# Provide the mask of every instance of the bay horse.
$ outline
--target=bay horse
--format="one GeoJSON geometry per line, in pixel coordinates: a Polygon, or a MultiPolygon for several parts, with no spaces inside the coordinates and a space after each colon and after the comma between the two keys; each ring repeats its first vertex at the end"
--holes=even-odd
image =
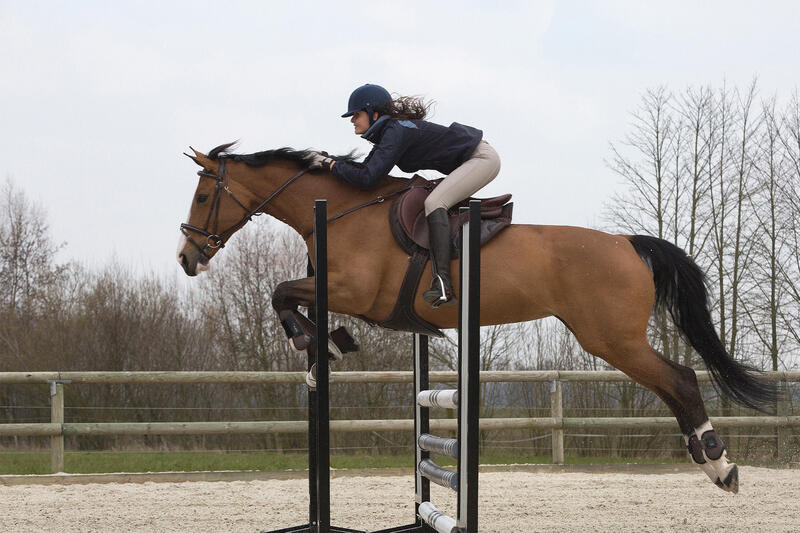
{"type": "MultiPolygon", "coordinates": [[[[616,235],[578,227],[512,224],[481,248],[481,325],[504,324],[555,316],[569,328],[584,350],[608,362],[662,399],[677,419],[693,461],[724,491],[738,492],[738,468],[727,460],[726,449],[709,422],[694,371],[665,358],[651,346],[647,337],[648,321],[655,307],[664,306],[684,337],[702,357],[720,391],[746,407],[762,409],[775,400],[775,389],[758,378],[753,369],[729,357],[712,324],[703,272],[681,249],[663,240],[647,236],[616,235]]],[[[195,151],[190,157],[202,168],[178,249],[178,261],[188,276],[207,270],[210,260],[255,213],[266,213],[290,226],[303,237],[313,259],[313,208],[315,199],[328,199],[328,213],[341,213],[362,206],[328,224],[329,309],[334,312],[381,321],[392,311],[410,258],[395,242],[389,226],[389,202],[379,201],[405,187],[409,180],[388,176],[373,190],[359,190],[322,169],[310,169],[310,152],[284,148],[244,155],[229,152],[233,143],[215,147],[208,155],[195,151]]],[[[272,304],[278,314],[314,304],[314,278],[310,277],[279,283],[273,294],[272,304]]],[[[458,306],[432,309],[418,293],[413,307],[421,318],[442,329],[457,327],[458,306]]],[[[420,280],[424,287],[431,283],[429,271],[420,280]]]]}

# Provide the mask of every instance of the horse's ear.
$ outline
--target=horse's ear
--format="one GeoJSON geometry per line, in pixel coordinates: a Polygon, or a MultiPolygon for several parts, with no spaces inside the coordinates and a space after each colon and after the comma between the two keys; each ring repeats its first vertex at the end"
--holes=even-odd
{"type": "Polygon", "coordinates": [[[184,153],[188,157],[194,161],[198,165],[206,169],[211,166],[211,160],[204,154],[196,150],[190,146],[190,149],[194,152],[194,156],[184,153]]]}

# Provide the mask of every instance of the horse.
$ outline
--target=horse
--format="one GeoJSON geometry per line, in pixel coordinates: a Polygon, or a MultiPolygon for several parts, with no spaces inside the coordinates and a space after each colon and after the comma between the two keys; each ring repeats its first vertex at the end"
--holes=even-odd
{"type": "MultiPolygon", "coordinates": [[[[481,248],[480,325],[506,324],[555,316],[567,326],[584,350],[610,364],[656,394],[670,408],[683,434],[691,458],[722,490],[738,493],[738,467],[727,459],[726,447],[709,422],[694,370],[665,358],[651,346],[646,335],[652,311],[664,307],[682,334],[703,359],[720,391],[738,403],[762,411],[776,399],[775,387],[759,379],[756,370],[733,359],[726,351],[713,325],[703,271],[683,250],[665,240],[643,235],[617,235],[580,227],[512,224],[481,248]]],[[[201,167],[187,222],[182,225],[177,259],[186,274],[192,277],[209,268],[209,262],[233,234],[256,214],[265,213],[292,227],[303,238],[313,259],[313,208],[315,199],[328,199],[328,213],[337,213],[328,228],[329,310],[378,322],[384,319],[393,309],[410,257],[395,242],[389,224],[389,202],[382,201],[407,187],[408,179],[388,176],[372,190],[360,190],[333,176],[327,169],[312,169],[310,152],[283,148],[248,154],[234,154],[231,143],[216,147],[206,155],[192,148],[194,155],[185,154],[201,167]]],[[[282,282],[273,290],[272,305],[279,316],[314,304],[314,277],[282,282]]],[[[421,318],[441,329],[457,328],[458,306],[431,309],[418,292],[413,307],[421,318]]],[[[430,273],[425,273],[420,284],[431,284],[430,273]]],[[[337,158],[352,162],[351,155],[337,158]]]]}

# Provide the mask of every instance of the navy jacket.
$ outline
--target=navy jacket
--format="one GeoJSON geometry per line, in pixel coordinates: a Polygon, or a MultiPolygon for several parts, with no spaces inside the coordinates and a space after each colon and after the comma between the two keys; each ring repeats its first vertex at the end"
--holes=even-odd
{"type": "Polygon", "coordinates": [[[470,157],[482,139],[482,131],[459,123],[453,123],[448,127],[422,120],[395,120],[383,114],[362,136],[375,145],[363,163],[348,163],[341,160],[333,165],[332,174],[359,188],[366,189],[371,188],[381,183],[395,165],[405,172],[415,172],[422,169],[436,170],[444,174],[449,174],[470,157]]]}

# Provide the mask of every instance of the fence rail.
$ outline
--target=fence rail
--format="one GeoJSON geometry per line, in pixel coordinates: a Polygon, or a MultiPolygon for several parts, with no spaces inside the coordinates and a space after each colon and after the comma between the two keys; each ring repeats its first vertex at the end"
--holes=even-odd
{"type": "MultiPolygon", "coordinates": [[[[152,383],[175,384],[231,383],[280,384],[304,384],[306,372],[210,371],[142,371],[120,372],[54,372],[0,372],[0,384],[42,384],[57,381],[67,381],[71,383],[120,384],[145,384],[152,383]]],[[[481,371],[480,382],[550,382],[554,380],[574,382],[630,382],[631,378],[619,371],[481,371]]],[[[382,371],[378,372],[332,372],[331,383],[412,383],[412,371],[382,371]]],[[[763,372],[762,379],[773,382],[787,381],[800,383],[800,371],[763,372]]],[[[457,382],[457,373],[448,371],[430,371],[430,381],[440,383],[457,382]]],[[[706,371],[696,371],[698,382],[711,382],[710,373],[706,371]]]]}
{"type": "MultiPolygon", "coordinates": [[[[304,384],[305,374],[301,372],[0,372],[0,384],[50,384],[51,423],[0,424],[0,436],[49,436],[51,440],[51,468],[53,472],[63,472],[64,436],[77,435],[108,436],[127,435],[269,434],[290,433],[304,433],[308,431],[308,421],[195,422],[93,423],[64,423],[64,385],[88,384],[207,384],[211,383],[304,384]]],[[[630,378],[618,371],[485,371],[480,374],[480,382],[551,382],[551,416],[538,418],[481,418],[480,430],[511,429],[529,429],[552,430],[553,463],[564,463],[564,429],[585,429],[676,428],[676,420],[671,417],[597,417],[575,418],[563,417],[562,389],[565,382],[631,382],[630,378]]],[[[778,429],[778,447],[786,446],[789,428],[800,427],[800,416],[789,416],[787,399],[778,403],[776,416],[744,416],[712,417],[713,424],[720,428],[742,426],[778,429]]],[[[413,431],[413,419],[390,420],[335,420],[330,422],[331,432],[413,431]]],[[[330,383],[412,383],[412,372],[333,372],[330,383]]],[[[785,392],[789,382],[800,382],[800,371],[763,373],[764,380],[782,383],[785,392]]],[[[457,419],[430,420],[432,430],[456,431],[457,419]]],[[[446,383],[457,381],[457,372],[430,372],[431,382],[446,383]]],[[[705,382],[712,380],[707,371],[697,371],[698,381],[705,382]]]]}

